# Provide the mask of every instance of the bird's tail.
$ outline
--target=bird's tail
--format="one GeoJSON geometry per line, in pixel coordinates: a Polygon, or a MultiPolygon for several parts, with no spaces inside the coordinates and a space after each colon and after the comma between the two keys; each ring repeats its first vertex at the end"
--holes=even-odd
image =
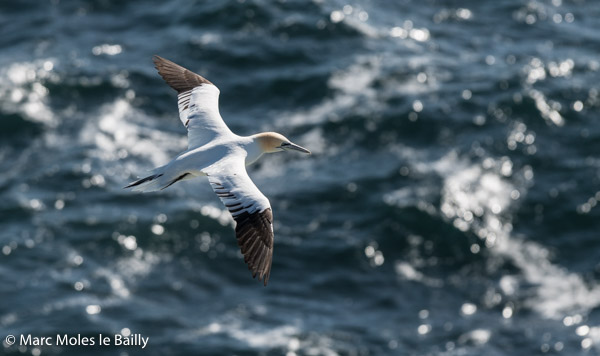
{"type": "Polygon", "coordinates": [[[131,188],[133,191],[146,192],[161,190],[166,188],[178,181],[190,177],[189,173],[185,172],[175,174],[168,169],[168,165],[157,168],[153,170],[151,175],[137,180],[124,187],[124,189],[131,188]]]}

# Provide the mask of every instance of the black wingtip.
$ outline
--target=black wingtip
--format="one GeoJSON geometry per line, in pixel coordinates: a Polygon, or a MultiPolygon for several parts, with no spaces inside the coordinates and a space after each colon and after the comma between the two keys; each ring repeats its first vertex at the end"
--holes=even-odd
{"type": "Polygon", "coordinates": [[[152,59],[159,74],[169,86],[181,94],[182,93],[204,84],[213,84],[205,78],[176,63],[157,55],[154,55],[152,59]]]}
{"type": "Polygon", "coordinates": [[[159,63],[163,62],[168,61],[168,60],[156,54],[152,56],[152,60],[155,65],[155,67],[158,66],[159,63]]]}
{"type": "MultiPolygon", "coordinates": [[[[154,64],[155,69],[159,72],[159,75],[161,72],[161,67],[164,67],[165,63],[171,62],[170,61],[156,54],[152,56],[152,60],[154,64]]],[[[161,76],[162,78],[162,73],[161,76]]]]}

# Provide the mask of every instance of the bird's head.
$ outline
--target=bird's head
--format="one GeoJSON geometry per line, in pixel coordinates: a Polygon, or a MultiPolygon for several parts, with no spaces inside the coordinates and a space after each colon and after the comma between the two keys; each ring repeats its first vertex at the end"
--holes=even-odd
{"type": "Polygon", "coordinates": [[[263,152],[268,153],[272,153],[276,152],[292,150],[310,154],[311,152],[307,149],[293,143],[281,134],[273,132],[264,132],[266,133],[261,133],[254,136],[256,141],[263,152]]]}

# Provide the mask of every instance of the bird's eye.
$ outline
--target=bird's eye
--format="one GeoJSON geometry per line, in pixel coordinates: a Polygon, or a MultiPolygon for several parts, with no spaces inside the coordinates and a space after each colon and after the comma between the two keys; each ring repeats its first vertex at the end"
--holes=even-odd
{"type": "Polygon", "coordinates": [[[282,142],[280,146],[281,147],[291,146],[290,145],[290,143],[286,142],[282,142]]]}

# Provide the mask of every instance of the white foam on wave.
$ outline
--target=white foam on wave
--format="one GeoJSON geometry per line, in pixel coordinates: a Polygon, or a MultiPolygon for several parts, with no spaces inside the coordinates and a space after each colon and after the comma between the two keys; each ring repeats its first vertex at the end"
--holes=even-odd
{"type": "MultiPolygon", "coordinates": [[[[423,174],[435,173],[443,178],[439,211],[427,210],[433,214],[439,214],[450,220],[455,227],[462,231],[471,231],[477,235],[492,254],[510,261],[519,268],[520,273],[515,275],[505,275],[499,282],[499,287],[506,296],[523,296],[525,305],[548,319],[561,319],[577,313],[585,313],[600,305],[600,286],[588,284],[580,275],[552,262],[550,251],[540,243],[529,241],[524,237],[514,235],[511,216],[511,212],[516,209],[515,202],[526,192],[527,186],[515,186],[515,181],[528,181],[534,178],[530,167],[524,167],[522,172],[512,172],[512,162],[506,157],[496,159],[488,158],[479,163],[473,163],[452,152],[431,164],[415,163],[412,168],[423,174]],[[516,175],[522,175],[521,179],[516,179],[516,175]]],[[[409,270],[404,261],[397,262],[397,273],[405,278],[423,282],[426,278],[417,270],[409,270]]],[[[418,189],[409,197],[417,207],[420,201],[426,201],[431,199],[430,189],[418,189]]],[[[408,193],[403,189],[387,194],[384,199],[388,204],[395,205],[408,193]]],[[[479,253],[479,246],[470,250],[474,253],[479,253]]]]}
{"type": "Polygon", "coordinates": [[[557,105],[561,105],[556,102],[549,102],[546,98],[540,91],[534,89],[530,89],[528,94],[535,102],[536,107],[539,111],[542,117],[547,121],[552,123],[557,126],[564,126],[564,119],[558,110],[557,105]]]}
{"type": "MultiPolygon", "coordinates": [[[[126,95],[100,107],[96,113],[86,114],[85,122],[79,132],[78,142],[73,145],[88,148],[86,154],[89,158],[84,161],[81,169],[84,173],[90,171],[91,162],[95,159],[103,161],[101,167],[94,167],[95,174],[92,178],[83,180],[82,184],[87,188],[93,185],[100,178],[105,181],[104,177],[111,177],[120,182],[118,186],[111,184],[106,185],[120,190],[121,185],[132,179],[131,176],[143,176],[156,167],[166,164],[178,153],[185,150],[187,145],[187,138],[185,129],[181,128],[181,134],[167,131],[157,126],[157,119],[150,116],[133,106],[132,101],[135,96],[132,90],[127,90],[126,95]],[[139,159],[133,159],[129,156],[134,156],[139,159]]],[[[70,142],[59,137],[58,142],[70,142]]],[[[173,127],[177,127],[178,124],[174,117],[173,127]]]]}
{"type": "Polygon", "coordinates": [[[171,159],[171,151],[185,150],[187,139],[184,131],[180,134],[166,132],[147,124],[156,121],[132,106],[131,102],[125,98],[119,98],[114,101],[101,107],[96,120],[91,119],[81,131],[80,138],[83,144],[91,143],[96,147],[94,154],[106,161],[120,160],[130,154],[141,157],[150,161],[155,165],[163,165],[171,159]]]}
{"type": "MultiPolygon", "coordinates": [[[[341,8],[332,10],[329,15],[330,21],[335,24],[342,23],[358,32],[368,38],[376,39],[387,38],[391,38],[395,40],[410,40],[418,42],[427,42],[431,37],[430,31],[426,28],[416,28],[411,20],[405,20],[401,26],[399,26],[397,17],[392,17],[394,25],[390,27],[382,24],[390,21],[382,20],[388,16],[389,10],[384,7],[376,7],[370,6],[364,7],[357,5],[344,4],[341,8]],[[370,20],[371,17],[376,18],[375,22],[370,20]]],[[[466,17],[472,15],[467,9],[462,9],[463,11],[459,13],[466,17]]],[[[408,41],[406,43],[410,45],[408,41]]]]}
{"type": "Polygon", "coordinates": [[[369,17],[367,10],[358,6],[354,6],[347,4],[340,9],[331,11],[329,15],[330,21],[335,24],[339,23],[343,23],[349,27],[354,29],[358,32],[367,37],[376,38],[381,35],[380,31],[372,24],[368,21],[369,17]]]}
{"type": "Polygon", "coordinates": [[[105,267],[100,267],[94,271],[94,276],[104,278],[108,283],[112,291],[113,296],[121,298],[129,298],[131,294],[130,286],[135,285],[137,281],[149,275],[153,269],[161,260],[160,256],[150,251],[145,251],[139,247],[136,247],[130,256],[119,258],[113,265],[105,267]]]}
{"type": "Polygon", "coordinates": [[[336,345],[335,341],[329,337],[321,334],[311,333],[304,332],[299,326],[286,324],[270,328],[266,327],[253,327],[248,325],[238,318],[231,320],[214,321],[207,325],[187,335],[181,335],[181,338],[197,340],[198,336],[210,336],[216,334],[224,334],[231,338],[243,343],[256,350],[271,350],[276,349],[283,350],[284,354],[290,356],[301,354],[320,356],[336,356],[340,354],[335,349],[340,348],[347,349],[348,345],[336,345]]]}
{"type": "Polygon", "coordinates": [[[437,78],[443,73],[425,73],[424,69],[416,75],[410,74],[425,66],[432,59],[421,54],[411,57],[398,58],[394,53],[383,53],[376,55],[358,55],[352,64],[345,68],[332,73],[328,80],[327,85],[332,91],[332,96],[325,98],[319,103],[307,109],[301,110],[296,109],[278,114],[275,123],[276,127],[290,130],[290,128],[311,126],[313,128],[304,140],[317,143],[314,153],[327,152],[329,156],[337,152],[335,147],[323,137],[322,130],[314,130],[325,123],[342,121],[345,117],[358,115],[366,118],[364,124],[366,130],[376,130],[378,113],[385,112],[389,99],[407,96],[421,95],[435,91],[438,87],[437,78]],[[396,78],[393,74],[403,67],[409,68],[406,74],[396,78]],[[375,88],[376,81],[380,81],[380,88],[375,88]]]}
{"type": "Polygon", "coordinates": [[[520,289],[534,288],[534,296],[526,299],[526,305],[546,318],[560,319],[572,313],[587,312],[600,304],[600,287],[588,285],[579,274],[570,272],[565,267],[551,263],[549,250],[539,243],[516,237],[513,235],[510,213],[514,200],[510,197],[517,197],[521,194],[507,178],[513,174],[501,171],[509,161],[506,157],[499,160],[494,160],[489,169],[457,159],[456,155],[450,155],[443,158],[436,166],[439,174],[445,178],[442,194],[441,209],[446,218],[452,219],[455,226],[463,231],[470,230],[476,233],[491,252],[512,261],[520,270],[521,274],[517,276],[507,276],[503,278],[511,278],[512,283],[504,283],[501,279],[500,286],[506,294],[513,294],[520,289]],[[507,285],[511,285],[509,289],[503,288],[507,285]]]}
{"type": "Polygon", "coordinates": [[[380,74],[380,63],[377,57],[373,56],[366,56],[364,57],[359,57],[355,63],[345,70],[334,73],[328,80],[328,87],[335,91],[335,95],[331,98],[326,99],[317,105],[305,111],[296,111],[281,114],[279,119],[276,122],[277,126],[282,127],[298,126],[322,123],[328,121],[338,121],[344,112],[354,108],[360,103],[373,103],[375,98],[376,92],[372,87],[372,83],[380,74]]]}
{"type": "MultiPolygon", "coordinates": [[[[105,266],[83,256],[78,251],[67,245],[61,245],[59,248],[65,257],[65,262],[70,268],[49,271],[47,276],[58,284],[68,283],[73,285],[73,291],[65,297],[50,299],[39,307],[42,314],[58,313],[64,310],[79,309],[90,317],[95,317],[102,314],[103,309],[122,305],[128,302],[132,294],[131,287],[136,285],[139,280],[147,276],[162,258],[152,252],[142,251],[139,247],[129,256],[121,258],[109,266],[105,266]],[[98,290],[98,285],[107,283],[111,292],[106,295],[93,292],[98,290]],[[86,268],[87,273],[79,269],[82,263],[92,268],[86,268]]],[[[111,318],[103,317],[103,321],[111,318]]]]}
{"type": "Polygon", "coordinates": [[[48,89],[44,84],[47,81],[52,80],[57,81],[57,75],[53,72],[54,64],[53,59],[42,59],[40,60],[13,63],[6,67],[0,69],[0,106],[3,111],[11,113],[17,113],[29,120],[49,125],[54,126],[59,122],[49,106],[48,89]]]}
{"type": "Polygon", "coordinates": [[[300,331],[297,327],[290,325],[283,325],[267,330],[255,330],[239,328],[231,328],[226,331],[232,337],[247,344],[252,347],[257,348],[265,348],[286,347],[289,343],[290,339],[295,335],[299,335],[300,331]]]}
{"type": "Polygon", "coordinates": [[[429,277],[420,271],[419,271],[410,263],[402,261],[396,261],[394,268],[397,275],[406,280],[408,280],[422,283],[430,287],[443,287],[443,281],[439,279],[429,277]]]}
{"type": "MultiPolygon", "coordinates": [[[[411,67],[423,65],[427,60],[420,59],[415,61],[402,59],[400,64],[397,59],[389,58],[395,63],[389,64],[378,55],[356,56],[355,62],[344,69],[332,73],[327,84],[334,94],[330,97],[326,98],[319,103],[305,110],[294,110],[278,114],[275,123],[275,127],[281,130],[289,130],[295,127],[311,126],[310,130],[306,132],[299,138],[294,138],[294,141],[305,145],[313,152],[312,159],[316,159],[324,155],[330,158],[339,154],[341,147],[345,149],[352,146],[352,138],[343,143],[348,147],[342,147],[337,143],[328,141],[323,132],[322,124],[329,122],[337,122],[348,116],[360,115],[366,118],[364,124],[367,130],[376,129],[376,119],[372,118],[374,113],[382,112],[385,108],[387,99],[406,93],[414,94],[436,89],[431,83],[420,83],[416,78],[409,78],[386,80],[383,89],[375,89],[375,81],[382,77],[384,72],[383,63],[394,66],[407,65],[411,67]]],[[[264,169],[260,169],[261,174],[278,176],[284,173],[284,166],[280,164],[283,158],[270,157],[267,161],[262,162],[264,169]],[[268,164],[273,160],[278,164],[268,164]]],[[[287,164],[295,166],[303,165],[308,160],[293,160],[287,164]]],[[[315,162],[311,160],[307,172],[314,168],[315,162]]],[[[381,154],[390,154],[387,149],[381,154]]],[[[360,168],[357,172],[365,170],[360,168]]],[[[321,174],[318,178],[326,176],[321,174]]]]}

